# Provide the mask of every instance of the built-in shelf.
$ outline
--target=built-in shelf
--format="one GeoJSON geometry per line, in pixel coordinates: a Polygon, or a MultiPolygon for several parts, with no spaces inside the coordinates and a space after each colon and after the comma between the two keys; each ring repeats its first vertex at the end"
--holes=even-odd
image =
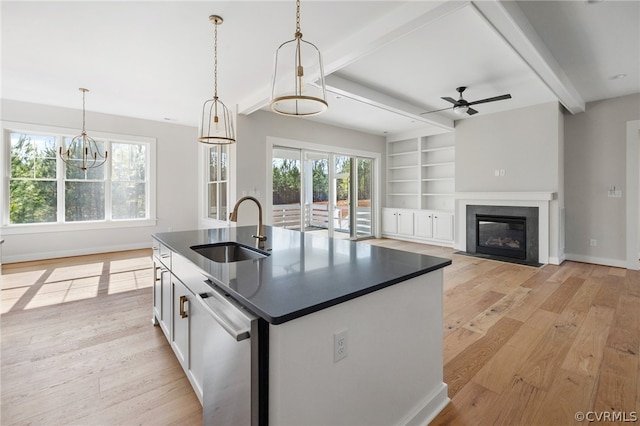
{"type": "Polygon", "coordinates": [[[400,208],[447,211],[453,213],[454,209],[455,177],[455,141],[453,133],[439,135],[419,137],[403,140],[391,141],[387,142],[387,192],[388,196],[387,207],[400,208]]]}
{"type": "Polygon", "coordinates": [[[444,166],[448,166],[455,165],[455,162],[440,162],[438,163],[434,163],[422,164],[422,167],[429,167],[444,166]]]}

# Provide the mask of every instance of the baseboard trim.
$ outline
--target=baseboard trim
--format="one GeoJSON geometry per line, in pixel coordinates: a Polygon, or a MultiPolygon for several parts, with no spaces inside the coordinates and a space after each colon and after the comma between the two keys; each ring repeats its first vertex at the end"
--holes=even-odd
{"type": "Polygon", "coordinates": [[[3,256],[2,263],[6,264],[31,261],[44,260],[58,258],[78,256],[114,252],[132,250],[151,248],[151,239],[146,243],[139,243],[108,246],[71,250],[67,250],[44,252],[37,252],[19,255],[9,256],[3,256]]]}
{"type": "Polygon", "coordinates": [[[448,385],[442,382],[441,386],[425,398],[415,411],[408,414],[399,424],[409,426],[422,426],[427,425],[447,406],[450,401],[448,394],[448,385]]]}
{"type": "Polygon", "coordinates": [[[565,259],[571,261],[575,261],[579,262],[595,264],[614,267],[627,268],[627,264],[626,260],[614,259],[582,255],[574,254],[570,254],[565,254],[565,259]]]}
{"type": "Polygon", "coordinates": [[[423,239],[418,237],[406,236],[402,236],[395,234],[382,234],[382,237],[385,238],[397,240],[413,242],[431,245],[437,245],[435,246],[454,248],[454,242],[450,241],[430,239],[423,239]]]}

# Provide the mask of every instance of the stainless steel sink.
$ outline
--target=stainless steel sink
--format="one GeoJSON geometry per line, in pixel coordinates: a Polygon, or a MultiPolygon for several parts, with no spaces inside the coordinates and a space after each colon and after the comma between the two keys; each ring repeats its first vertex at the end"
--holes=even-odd
{"type": "Polygon", "coordinates": [[[191,247],[191,249],[203,256],[217,263],[228,263],[249,260],[254,260],[267,257],[269,253],[263,252],[255,248],[234,242],[226,242],[222,243],[216,243],[191,247]]]}

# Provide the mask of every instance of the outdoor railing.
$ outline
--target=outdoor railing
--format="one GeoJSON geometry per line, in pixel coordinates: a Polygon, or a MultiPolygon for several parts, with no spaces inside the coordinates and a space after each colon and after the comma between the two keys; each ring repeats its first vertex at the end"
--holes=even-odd
{"type": "MultiPolygon", "coordinates": [[[[327,204],[315,204],[309,205],[305,205],[305,228],[312,228],[329,229],[329,219],[332,218],[335,230],[349,231],[349,218],[346,213],[348,209],[339,207],[334,210],[333,215],[330,215],[327,204]]],[[[273,226],[282,227],[289,229],[300,229],[301,215],[301,208],[300,204],[273,205],[272,216],[273,226]]],[[[356,227],[358,235],[371,235],[371,221],[372,217],[370,207],[358,207],[356,211],[356,227]]]]}

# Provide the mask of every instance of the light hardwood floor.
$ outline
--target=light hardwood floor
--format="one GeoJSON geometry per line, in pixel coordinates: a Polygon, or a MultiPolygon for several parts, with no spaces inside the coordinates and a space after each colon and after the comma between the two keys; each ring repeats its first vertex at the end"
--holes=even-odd
{"type": "MultiPolygon", "coordinates": [[[[444,314],[444,375],[452,401],[431,424],[436,425],[576,425],[575,412],[617,413],[631,420],[640,408],[640,272],[572,262],[535,268],[456,255],[451,249],[384,239],[368,241],[373,244],[450,258],[454,263],[445,269],[444,314]]],[[[151,325],[151,286],[153,277],[149,250],[8,265],[3,265],[1,333],[1,425],[27,424],[130,425],[201,424],[201,407],[161,331],[151,325]]]]}

